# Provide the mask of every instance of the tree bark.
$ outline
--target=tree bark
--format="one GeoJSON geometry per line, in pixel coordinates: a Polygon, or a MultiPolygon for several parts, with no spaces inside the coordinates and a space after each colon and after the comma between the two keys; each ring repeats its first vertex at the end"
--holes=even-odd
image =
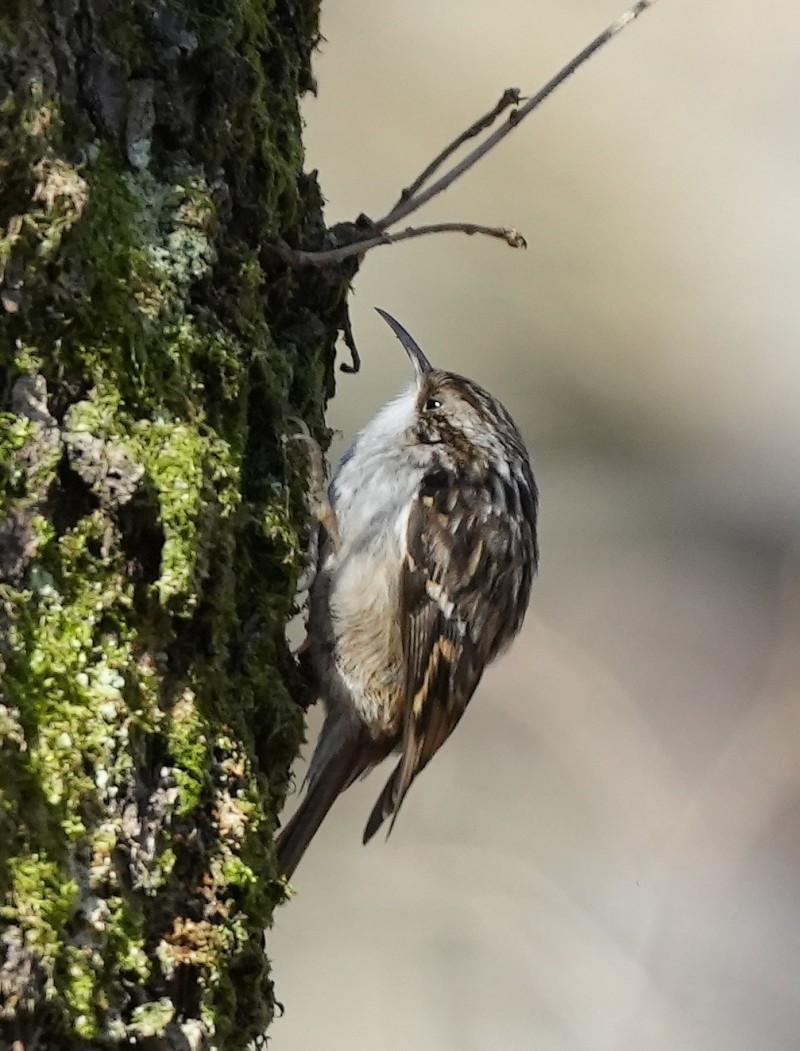
{"type": "Polygon", "coordinates": [[[268,248],[271,239],[320,248],[326,239],[316,179],[303,173],[298,97],[313,87],[309,59],[317,38],[317,0],[45,0],[5,0],[0,25],[0,812],[0,1048],[63,1050],[88,1047],[241,1048],[267,1028],[275,1006],[261,932],[286,891],[276,874],[272,838],[292,762],[303,735],[303,688],[283,633],[292,610],[306,524],[304,447],[287,439],[301,416],[324,441],[323,410],[333,385],[333,352],[350,274],[291,271],[268,248]]]}

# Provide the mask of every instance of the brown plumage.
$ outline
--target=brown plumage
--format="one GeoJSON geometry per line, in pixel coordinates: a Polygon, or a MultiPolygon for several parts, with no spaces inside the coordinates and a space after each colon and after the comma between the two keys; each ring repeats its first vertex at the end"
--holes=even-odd
{"type": "Polygon", "coordinates": [[[388,818],[390,831],[410,786],[458,724],[487,664],[513,639],[522,624],[538,559],[536,536],[537,492],[524,443],[508,412],[491,395],[469,379],[432,368],[418,346],[398,323],[384,314],[415,363],[416,382],[368,423],[342,461],[323,506],[325,516],[336,523],[335,541],[326,532],[320,547],[318,571],[309,596],[309,652],[328,714],[310,766],[306,798],[278,838],[280,871],[289,878],[338,794],[396,749],[401,755],[368,819],[363,838],[366,843],[388,818]]]}

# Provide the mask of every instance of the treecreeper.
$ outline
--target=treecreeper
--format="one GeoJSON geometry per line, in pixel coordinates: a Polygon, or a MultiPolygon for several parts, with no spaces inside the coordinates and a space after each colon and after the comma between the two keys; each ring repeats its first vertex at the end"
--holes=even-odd
{"type": "Polygon", "coordinates": [[[402,343],[414,368],[414,380],[363,428],[341,461],[326,493],[322,483],[316,496],[319,536],[316,571],[309,593],[308,637],[303,646],[327,714],[308,771],[305,799],[277,838],[279,870],[289,880],[337,796],[393,752],[400,756],[367,821],[362,840],[366,843],[388,818],[390,831],[410,786],[458,724],[488,664],[509,645],[522,626],[538,561],[537,528],[538,495],[527,449],[515,422],[498,400],[471,379],[434,367],[404,327],[383,310],[378,310],[402,343]]]}

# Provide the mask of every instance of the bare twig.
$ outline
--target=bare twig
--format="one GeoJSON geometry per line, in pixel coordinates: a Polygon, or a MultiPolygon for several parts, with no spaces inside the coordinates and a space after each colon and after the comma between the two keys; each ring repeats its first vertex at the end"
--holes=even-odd
{"type": "Polygon", "coordinates": [[[599,34],[522,106],[512,112],[503,124],[460,162],[433,184],[415,196],[400,200],[388,214],[374,224],[379,229],[386,229],[416,211],[425,203],[446,189],[504,138],[527,116],[534,110],[558,87],[595,53],[647,9],[657,0],[639,0],[622,15],[599,34]]]}
{"type": "Polygon", "coordinates": [[[451,142],[423,171],[410,185],[403,190],[392,211],[399,207],[402,203],[412,197],[432,176],[438,169],[459,147],[482,131],[490,127],[501,113],[510,106],[517,106],[521,100],[520,90],[516,88],[508,88],[503,94],[496,105],[486,114],[477,120],[451,142]]]}
{"type": "Polygon", "coordinates": [[[508,89],[492,110],[477,120],[447,146],[401,194],[394,206],[383,218],[372,222],[364,237],[336,248],[313,252],[292,249],[283,244],[275,248],[287,263],[296,266],[328,266],[365,253],[372,248],[434,233],[458,231],[469,234],[482,234],[504,240],[513,247],[525,247],[525,240],[516,230],[498,227],[487,227],[469,223],[442,223],[407,228],[398,233],[389,233],[387,229],[415,212],[423,205],[450,186],[509,134],[554,91],[594,54],[657,0],[639,0],[599,34],[537,92],[523,102],[518,89],[508,89]],[[458,147],[490,127],[505,110],[512,105],[520,107],[511,112],[503,123],[457,164],[426,188],[426,183],[458,147]]]}
{"type": "Polygon", "coordinates": [[[334,249],[308,252],[292,249],[284,245],[276,245],[275,249],[289,265],[300,266],[308,265],[322,267],[337,264],[347,259],[364,253],[377,246],[388,245],[426,235],[450,232],[460,232],[469,235],[480,234],[505,241],[512,248],[527,248],[527,241],[516,229],[501,227],[490,227],[477,224],[458,222],[443,222],[416,227],[409,227],[396,233],[386,232],[341,246],[334,249]]]}

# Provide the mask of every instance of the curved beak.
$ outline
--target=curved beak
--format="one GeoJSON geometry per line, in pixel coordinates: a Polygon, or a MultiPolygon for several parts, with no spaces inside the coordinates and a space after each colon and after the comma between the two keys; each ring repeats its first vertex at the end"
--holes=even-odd
{"type": "Polygon", "coordinates": [[[405,349],[415,368],[418,378],[434,370],[424,353],[415,341],[402,325],[383,309],[376,307],[375,309],[391,328],[405,349]]]}

